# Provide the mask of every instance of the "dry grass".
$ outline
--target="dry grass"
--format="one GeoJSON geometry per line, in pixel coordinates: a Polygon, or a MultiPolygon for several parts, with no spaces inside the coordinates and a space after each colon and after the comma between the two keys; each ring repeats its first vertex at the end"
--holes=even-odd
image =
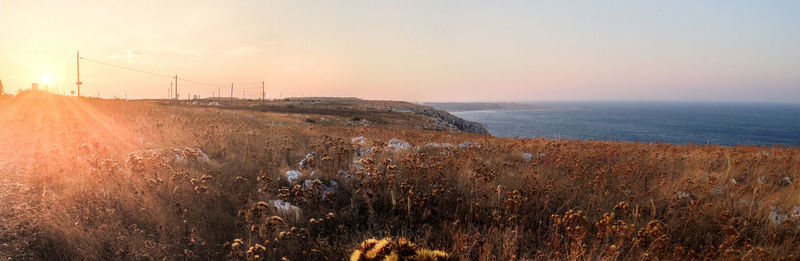
{"type": "Polygon", "coordinates": [[[185,259],[344,260],[367,238],[406,238],[420,246],[447,251],[451,257],[467,260],[571,259],[795,259],[800,257],[800,213],[791,210],[800,205],[800,149],[777,147],[725,147],[537,139],[513,139],[417,128],[431,122],[421,117],[399,123],[368,112],[373,126],[349,126],[352,116],[345,109],[323,115],[262,112],[256,110],[185,106],[166,106],[153,103],[24,96],[1,101],[0,163],[4,169],[22,174],[18,181],[26,186],[24,197],[15,198],[13,213],[6,223],[19,225],[18,237],[0,238],[8,242],[23,240],[21,251],[11,256],[50,259],[185,259]],[[302,173],[294,183],[287,179],[286,172],[294,169],[302,173]],[[282,200],[292,205],[277,206],[272,200],[282,200]]]}

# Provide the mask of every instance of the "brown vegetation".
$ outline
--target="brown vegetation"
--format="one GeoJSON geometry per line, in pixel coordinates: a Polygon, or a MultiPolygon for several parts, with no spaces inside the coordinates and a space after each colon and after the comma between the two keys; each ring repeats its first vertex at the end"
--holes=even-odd
{"type": "MultiPolygon", "coordinates": [[[[732,147],[508,138],[417,128],[432,123],[429,119],[413,117],[397,122],[383,115],[354,115],[339,111],[325,115],[264,112],[239,108],[235,110],[206,106],[166,106],[150,102],[80,99],[25,94],[0,101],[0,166],[3,184],[20,184],[2,211],[2,255],[14,258],[71,259],[133,259],[346,260],[370,238],[405,238],[424,248],[443,250],[452,258],[467,260],[574,259],[797,259],[800,247],[800,149],[779,147],[732,147]],[[373,122],[370,126],[350,126],[354,116],[373,122]]],[[[4,185],[2,193],[9,193],[12,186],[4,185]]]]}

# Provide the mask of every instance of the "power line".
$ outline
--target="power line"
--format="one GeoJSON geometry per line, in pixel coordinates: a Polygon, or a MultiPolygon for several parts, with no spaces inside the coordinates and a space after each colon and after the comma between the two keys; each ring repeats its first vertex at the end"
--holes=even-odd
{"type": "MultiPolygon", "coordinates": [[[[98,60],[80,56],[80,59],[89,61],[117,68],[148,74],[156,76],[174,79],[175,76],[162,74],[133,68],[104,62],[98,60]]],[[[225,86],[221,84],[216,84],[210,83],[194,80],[178,77],[178,81],[179,80],[195,84],[197,84],[191,87],[212,87],[216,88],[225,86]]],[[[261,83],[236,83],[237,87],[243,85],[246,86],[250,86],[261,85],[261,83]]],[[[249,88],[244,88],[236,87],[235,89],[259,89],[255,87],[249,88]]]]}
{"type": "MultiPolygon", "coordinates": [[[[225,87],[226,85],[209,83],[200,81],[183,78],[180,78],[176,75],[169,75],[153,72],[105,62],[99,60],[81,56],[78,55],[79,59],[88,61],[103,65],[125,70],[161,77],[173,79],[175,80],[174,87],[176,88],[175,93],[170,95],[177,98],[177,82],[178,80],[190,83],[189,88],[219,88],[225,87]]],[[[254,86],[252,87],[235,87],[232,83],[231,90],[231,97],[233,97],[233,89],[237,90],[260,89],[263,91],[263,82],[249,82],[247,83],[233,83],[237,86],[254,86]]],[[[172,92],[172,86],[169,91],[172,92]]]]}
{"type": "Polygon", "coordinates": [[[180,80],[200,85],[204,85],[199,87],[223,87],[223,85],[218,84],[214,84],[202,82],[191,80],[183,78],[177,78],[180,80]]]}
{"type": "Polygon", "coordinates": [[[81,56],[80,59],[89,61],[109,66],[127,70],[143,73],[161,77],[172,78],[173,76],[166,75],[152,72],[145,71],[128,67],[108,63],[96,60],[81,56]]]}

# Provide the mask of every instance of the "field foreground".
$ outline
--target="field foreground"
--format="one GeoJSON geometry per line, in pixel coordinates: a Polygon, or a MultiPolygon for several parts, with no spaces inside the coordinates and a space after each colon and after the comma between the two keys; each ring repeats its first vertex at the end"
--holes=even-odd
{"type": "Polygon", "coordinates": [[[80,99],[25,92],[18,96],[0,98],[0,259],[120,259],[345,260],[362,241],[372,238],[406,238],[419,246],[448,252],[453,259],[474,260],[567,259],[800,259],[800,149],[780,147],[729,147],[538,139],[513,139],[461,132],[465,129],[419,113],[419,108],[407,103],[363,101],[211,101],[183,102],[80,99]]]}

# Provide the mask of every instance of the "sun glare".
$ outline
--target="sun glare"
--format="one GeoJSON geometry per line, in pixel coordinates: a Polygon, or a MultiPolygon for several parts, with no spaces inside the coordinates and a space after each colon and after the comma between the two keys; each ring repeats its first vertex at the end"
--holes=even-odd
{"type": "Polygon", "coordinates": [[[46,74],[42,76],[41,81],[42,84],[47,85],[51,83],[52,81],[52,76],[50,74],[46,74]]]}

